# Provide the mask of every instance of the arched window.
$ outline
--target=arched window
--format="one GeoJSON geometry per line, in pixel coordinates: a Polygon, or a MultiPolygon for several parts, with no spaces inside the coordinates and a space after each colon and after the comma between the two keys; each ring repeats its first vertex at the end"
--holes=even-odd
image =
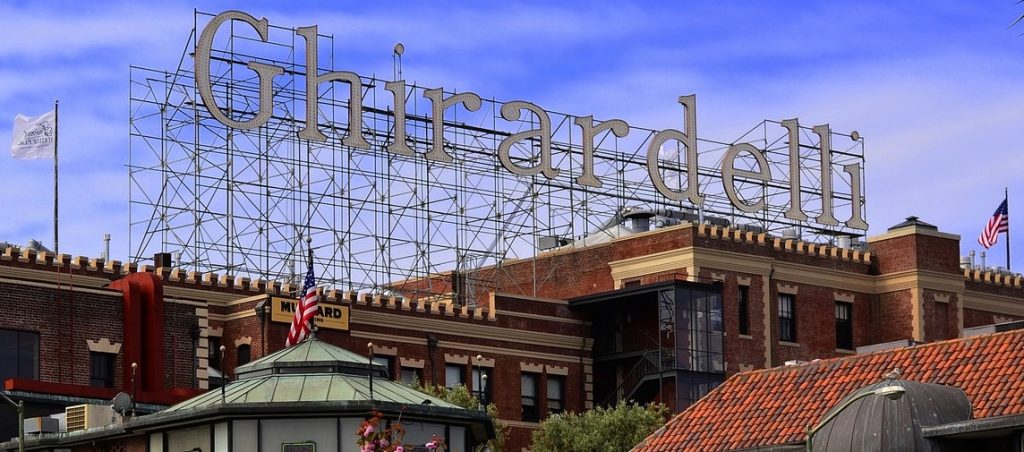
{"type": "Polygon", "coordinates": [[[251,359],[251,346],[247,344],[243,344],[238,346],[237,351],[237,366],[241,366],[247,364],[251,359]]]}

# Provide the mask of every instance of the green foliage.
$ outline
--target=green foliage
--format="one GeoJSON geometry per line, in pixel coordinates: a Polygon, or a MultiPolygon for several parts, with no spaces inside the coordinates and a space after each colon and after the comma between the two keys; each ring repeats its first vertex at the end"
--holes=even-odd
{"type": "MultiPolygon", "coordinates": [[[[441,386],[420,385],[417,389],[424,392],[466,409],[477,411],[481,411],[481,402],[463,385],[458,385],[453,388],[449,388],[441,386]]],[[[477,447],[478,451],[484,450],[485,445],[492,452],[502,452],[508,432],[508,427],[498,421],[498,412],[496,407],[493,403],[488,405],[484,408],[487,414],[491,419],[494,425],[496,437],[484,445],[477,447]]]]}
{"type": "Polygon", "coordinates": [[[592,451],[618,452],[629,450],[664,424],[668,411],[665,405],[652,403],[645,406],[620,401],[616,406],[608,408],[600,407],[580,413],[566,413],[549,417],[541,423],[540,428],[533,432],[531,450],[535,452],[592,451]]]}

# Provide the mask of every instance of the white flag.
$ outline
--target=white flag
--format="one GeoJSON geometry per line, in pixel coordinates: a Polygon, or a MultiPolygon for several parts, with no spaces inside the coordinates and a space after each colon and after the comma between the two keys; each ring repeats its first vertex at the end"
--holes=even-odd
{"type": "Polygon", "coordinates": [[[28,117],[20,114],[14,119],[13,138],[11,149],[12,157],[20,159],[36,159],[53,158],[55,154],[56,134],[55,112],[52,110],[37,117],[28,117]]]}

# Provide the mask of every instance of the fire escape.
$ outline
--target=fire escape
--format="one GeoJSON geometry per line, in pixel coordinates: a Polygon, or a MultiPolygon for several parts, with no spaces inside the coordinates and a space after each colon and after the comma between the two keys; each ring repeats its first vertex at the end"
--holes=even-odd
{"type": "Polygon", "coordinates": [[[587,313],[591,321],[594,340],[593,358],[594,362],[595,400],[600,404],[611,405],[622,399],[640,403],[663,402],[675,411],[680,411],[724,380],[723,334],[721,292],[721,285],[678,281],[671,281],[621,289],[571,300],[571,306],[587,313]]]}

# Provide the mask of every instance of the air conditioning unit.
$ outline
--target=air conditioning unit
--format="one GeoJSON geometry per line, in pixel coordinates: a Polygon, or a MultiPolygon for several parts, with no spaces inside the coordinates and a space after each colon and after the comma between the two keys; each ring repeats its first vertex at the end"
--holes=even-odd
{"type": "Polygon", "coordinates": [[[65,411],[67,427],[67,432],[72,432],[109,425],[113,423],[114,414],[112,408],[107,405],[86,404],[67,407],[65,411]]]}

